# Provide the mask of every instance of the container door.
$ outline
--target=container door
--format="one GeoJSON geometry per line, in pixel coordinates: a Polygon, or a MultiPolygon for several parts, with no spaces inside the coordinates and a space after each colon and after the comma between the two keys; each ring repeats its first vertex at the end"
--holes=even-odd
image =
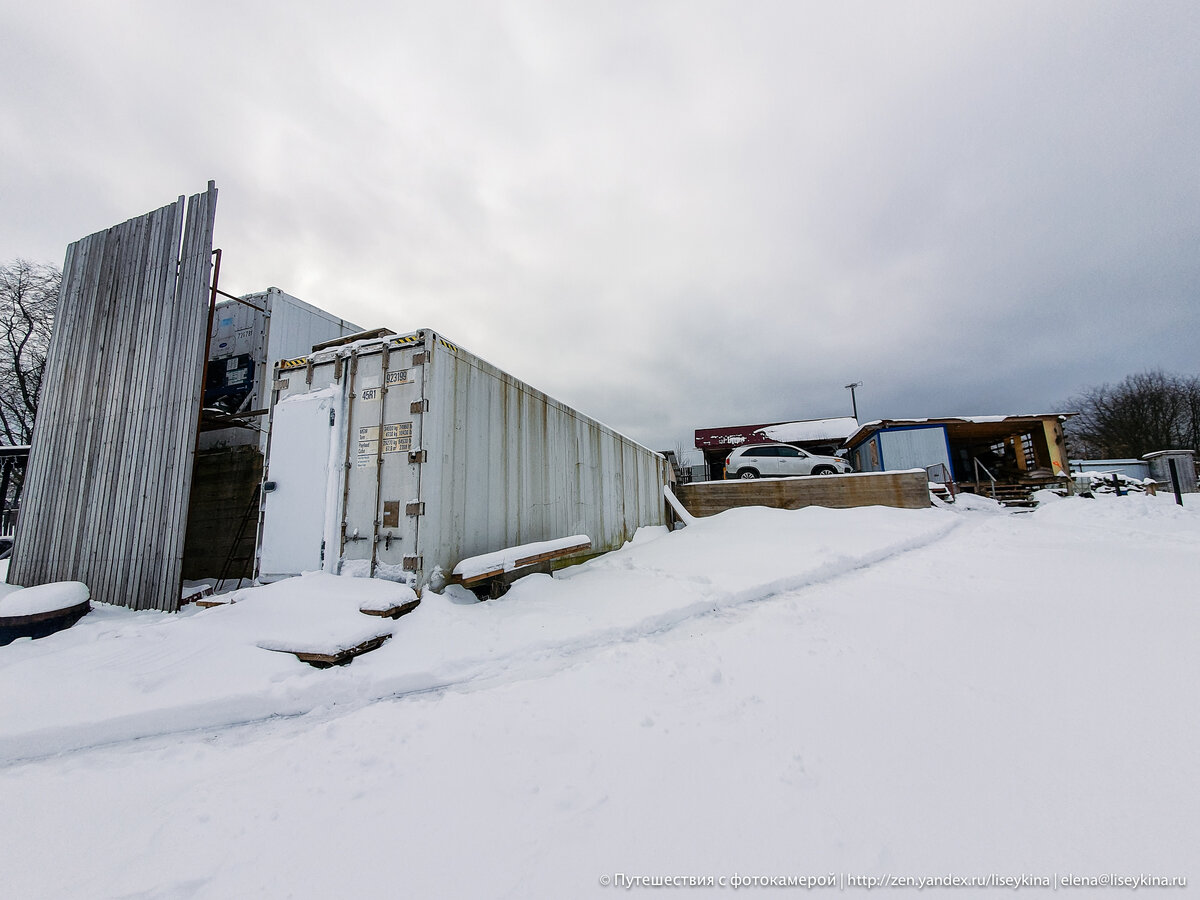
{"type": "Polygon", "coordinates": [[[332,439],[335,433],[333,412],[339,397],[333,388],[316,392],[294,395],[276,404],[273,414],[270,456],[265,482],[263,528],[260,550],[259,578],[266,581],[322,569],[332,439]]]}
{"type": "Polygon", "coordinates": [[[420,515],[421,421],[424,407],[421,358],[422,347],[405,344],[380,352],[361,354],[351,363],[352,390],[345,478],[345,504],[340,573],[404,580],[407,572],[416,568],[417,527],[420,515]]]}

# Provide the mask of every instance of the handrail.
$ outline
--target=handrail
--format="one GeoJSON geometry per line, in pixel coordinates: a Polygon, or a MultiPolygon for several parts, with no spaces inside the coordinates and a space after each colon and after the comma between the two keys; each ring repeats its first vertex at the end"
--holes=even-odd
{"type": "Polygon", "coordinates": [[[991,484],[991,495],[994,500],[996,496],[996,489],[997,479],[977,457],[973,457],[973,461],[975,469],[976,483],[980,482],[979,475],[979,470],[982,469],[985,474],[989,477],[991,484]]]}
{"type": "Polygon", "coordinates": [[[952,499],[955,495],[955,486],[949,470],[944,463],[937,463],[925,467],[929,481],[941,484],[946,488],[952,499]],[[942,482],[935,482],[934,478],[935,474],[941,475],[942,482]]]}

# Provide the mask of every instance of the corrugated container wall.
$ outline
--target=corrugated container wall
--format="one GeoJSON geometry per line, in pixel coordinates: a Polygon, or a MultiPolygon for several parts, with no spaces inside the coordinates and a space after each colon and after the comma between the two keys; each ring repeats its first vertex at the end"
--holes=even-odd
{"type": "Polygon", "coordinates": [[[550,397],[428,330],[312,354],[305,364],[280,367],[276,377],[258,575],[267,581],[316,569],[402,579],[420,586],[447,574],[460,559],[524,543],[587,533],[596,552],[618,548],[639,527],[667,522],[662,490],[668,476],[665,458],[550,397]]]}
{"type": "MultiPolygon", "coordinates": [[[[314,345],[361,331],[358,326],[302,301],[275,287],[243,296],[244,303],[229,298],[216,304],[210,343],[208,372],[204,405],[230,414],[265,408],[270,402],[270,381],[274,364],[288,358],[307,356],[314,345]]],[[[216,447],[258,444],[261,452],[266,448],[266,428],[234,428],[203,432],[199,449],[204,450],[216,447]]]]}

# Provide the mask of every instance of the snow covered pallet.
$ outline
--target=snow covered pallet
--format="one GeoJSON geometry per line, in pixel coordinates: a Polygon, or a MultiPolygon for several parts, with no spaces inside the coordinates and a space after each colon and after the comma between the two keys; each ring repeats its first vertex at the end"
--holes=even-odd
{"type": "Polygon", "coordinates": [[[297,649],[293,647],[264,646],[263,648],[278,652],[291,653],[299,660],[317,668],[326,668],[347,665],[356,657],[379,648],[384,642],[390,638],[392,634],[381,634],[366,640],[352,647],[334,651],[310,650],[297,649]]]}
{"type": "Polygon", "coordinates": [[[397,604],[390,604],[381,605],[365,604],[361,606],[359,611],[367,615],[397,619],[416,609],[420,602],[419,598],[397,604]]]}
{"type": "Polygon", "coordinates": [[[499,598],[515,580],[526,575],[541,572],[549,573],[554,560],[590,551],[592,544],[588,535],[575,535],[564,538],[520,545],[459,561],[451,576],[450,583],[466,586],[482,599],[499,598]]]}

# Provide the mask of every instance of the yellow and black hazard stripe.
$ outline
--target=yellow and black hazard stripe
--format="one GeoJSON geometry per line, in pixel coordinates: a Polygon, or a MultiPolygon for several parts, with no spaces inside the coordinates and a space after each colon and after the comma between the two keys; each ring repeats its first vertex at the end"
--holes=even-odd
{"type": "Polygon", "coordinates": [[[438,343],[445,348],[455,353],[459,352],[456,346],[443,339],[439,337],[438,339],[438,343]]]}
{"type": "Polygon", "coordinates": [[[418,335],[410,335],[408,336],[393,338],[390,343],[397,346],[404,345],[410,345],[422,342],[422,338],[418,335]]]}
{"type": "Polygon", "coordinates": [[[288,359],[280,361],[279,368],[281,371],[304,367],[308,362],[308,357],[302,357],[298,358],[288,359]]]}

